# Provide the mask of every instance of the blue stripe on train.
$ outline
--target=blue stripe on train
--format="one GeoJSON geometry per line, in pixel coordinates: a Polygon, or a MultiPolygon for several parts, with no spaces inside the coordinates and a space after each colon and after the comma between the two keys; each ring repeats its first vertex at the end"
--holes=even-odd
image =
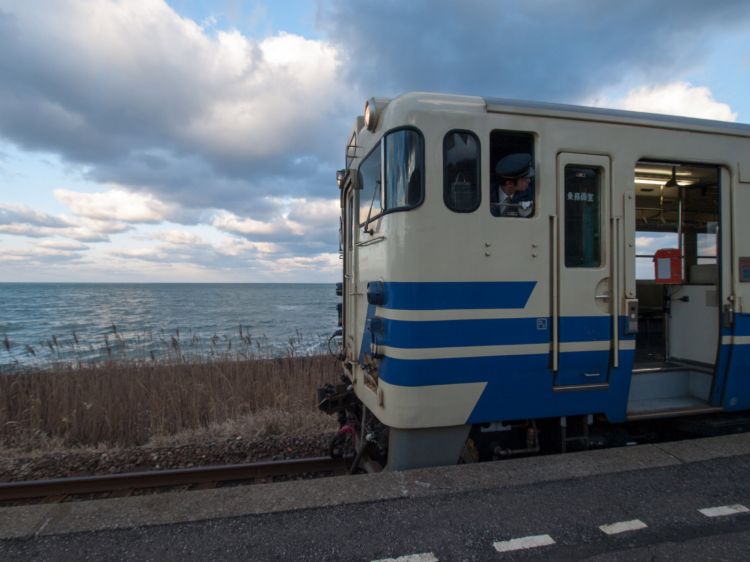
{"type": "Polygon", "coordinates": [[[745,345],[723,346],[727,348],[731,348],[729,352],[730,356],[730,369],[726,379],[726,387],[724,391],[722,405],[728,410],[742,410],[750,408],[750,345],[746,344],[745,345]]]}
{"type": "MultiPolygon", "coordinates": [[[[546,317],[535,318],[483,319],[432,321],[415,321],[384,319],[377,334],[379,343],[394,347],[408,349],[477,346],[502,345],[517,345],[547,343],[551,341],[551,319],[546,317]]],[[[604,341],[611,339],[611,317],[601,317],[565,317],[560,319],[560,343],[573,342],[604,341]]],[[[620,318],[620,339],[633,339],[633,335],[624,334],[625,317],[620,318]]]]}
{"type": "MultiPolygon", "coordinates": [[[[622,351],[620,355],[620,367],[609,371],[608,386],[578,391],[562,392],[556,391],[551,383],[551,373],[541,367],[540,362],[529,361],[522,364],[520,368],[512,368],[505,371],[496,371],[488,378],[487,385],[466,422],[471,423],[480,423],[502,419],[509,420],[579,415],[595,413],[604,413],[612,423],[626,420],[627,403],[631,377],[632,361],[635,354],[631,351],[622,351]]],[[[589,363],[598,352],[563,353],[571,363],[583,365],[589,363]]]]}
{"type": "Polygon", "coordinates": [[[750,314],[737,314],[735,315],[734,336],[750,336],[750,314]]]}
{"type": "MultiPolygon", "coordinates": [[[[742,410],[750,408],[750,344],[741,344],[739,345],[723,345],[719,357],[719,379],[715,385],[713,397],[714,403],[721,401],[721,405],[728,410],[742,410]]],[[[739,337],[750,336],[750,314],[735,314],[734,326],[729,329],[722,329],[722,335],[734,335],[739,337]]]]}
{"type": "MultiPolygon", "coordinates": [[[[609,378],[609,387],[581,392],[554,392],[549,363],[549,353],[517,356],[496,356],[446,359],[402,360],[389,357],[384,358],[380,367],[380,377],[390,384],[412,386],[485,382],[487,385],[467,422],[478,423],[500,419],[518,419],[603,412],[613,421],[624,420],[629,387],[633,355],[633,351],[620,351],[621,367],[610,371],[609,378]]],[[[571,367],[578,365],[583,368],[606,352],[571,352],[562,354],[571,367]]]]}
{"type": "MultiPolygon", "coordinates": [[[[422,386],[479,382],[485,382],[496,376],[506,376],[512,373],[526,373],[543,378],[548,386],[552,386],[550,375],[550,352],[540,354],[518,355],[496,355],[476,357],[424,359],[401,359],[387,356],[382,359],[379,371],[380,378],[393,385],[408,386],[422,386]]],[[[591,361],[610,357],[610,351],[561,352],[569,369],[585,369],[591,361]]],[[[626,363],[631,359],[634,352],[630,350],[620,350],[621,363],[626,363]]]]}
{"type": "Polygon", "coordinates": [[[525,307],[536,284],[533,280],[521,282],[384,282],[384,299],[383,306],[390,309],[409,310],[487,309],[520,309],[525,307]]]}

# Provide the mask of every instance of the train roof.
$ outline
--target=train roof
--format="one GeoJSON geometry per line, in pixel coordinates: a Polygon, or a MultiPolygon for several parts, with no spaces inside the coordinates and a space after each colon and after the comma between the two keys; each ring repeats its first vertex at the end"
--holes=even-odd
{"type": "Polygon", "coordinates": [[[694,118],[689,117],[564,104],[512,99],[418,92],[411,92],[400,96],[390,101],[387,105],[413,105],[414,109],[420,109],[477,111],[482,108],[489,113],[504,113],[598,122],[605,123],[674,129],[746,137],[750,137],[750,124],[694,118]]]}

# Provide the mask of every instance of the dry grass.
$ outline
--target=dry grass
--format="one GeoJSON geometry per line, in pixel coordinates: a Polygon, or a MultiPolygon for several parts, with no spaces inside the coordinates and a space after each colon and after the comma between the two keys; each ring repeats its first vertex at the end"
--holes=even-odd
{"type": "Polygon", "coordinates": [[[340,372],[337,362],[331,356],[289,357],[273,359],[206,361],[174,361],[170,363],[138,362],[110,362],[86,366],[58,366],[48,370],[0,376],[0,448],[31,450],[50,447],[123,446],[142,445],[154,439],[184,439],[186,434],[193,432],[221,435],[265,436],[307,425],[305,429],[327,426],[329,422],[316,410],[316,389],[324,384],[337,381],[340,372]]]}

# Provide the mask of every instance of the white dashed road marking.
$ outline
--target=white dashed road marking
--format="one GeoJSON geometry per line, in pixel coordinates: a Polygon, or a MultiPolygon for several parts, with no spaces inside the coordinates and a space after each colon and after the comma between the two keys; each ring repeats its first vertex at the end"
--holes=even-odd
{"type": "Polygon", "coordinates": [[[372,562],[439,562],[438,558],[434,554],[430,552],[431,553],[424,553],[401,556],[397,558],[390,558],[377,560],[372,562]]]}
{"type": "Polygon", "coordinates": [[[731,515],[750,511],[748,508],[740,504],[736,504],[732,505],[728,505],[699,509],[699,512],[708,517],[715,517],[731,515]]]}
{"type": "Polygon", "coordinates": [[[547,534],[512,539],[507,541],[495,542],[493,544],[494,548],[499,552],[505,552],[528,549],[551,545],[555,544],[555,541],[547,534]]]}
{"type": "MultiPolygon", "coordinates": [[[[493,547],[500,553],[541,547],[557,544],[550,535],[545,534],[511,539],[506,541],[493,542],[493,547]]],[[[625,532],[645,529],[649,526],[639,519],[612,523],[599,526],[600,530],[609,536],[625,532]]],[[[734,504],[698,509],[700,513],[708,517],[718,517],[750,512],[748,508],[740,504],[734,504]]],[[[438,558],[432,552],[426,553],[407,555],[396,558],[381,559],[372,562],[439,562],[438,558]]]]}
{"type": "Polygon", "coordinates": [[[647,525],[638,519],[602,525],[598,529],[609,535],[619,534],[625,532],[638,530],[647,528],[647,525]]]}

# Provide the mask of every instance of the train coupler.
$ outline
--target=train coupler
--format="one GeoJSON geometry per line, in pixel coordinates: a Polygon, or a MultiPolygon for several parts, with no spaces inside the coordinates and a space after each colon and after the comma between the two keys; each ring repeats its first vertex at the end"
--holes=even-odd
{"type": "Polygon", "coordinates": [[[345,413],[347,409],[352,407],[358,401],[354,393],[350,384],[342,383],[340,384],[328,384],[318,389],[318,409],[330,415],[345,413]]]}

